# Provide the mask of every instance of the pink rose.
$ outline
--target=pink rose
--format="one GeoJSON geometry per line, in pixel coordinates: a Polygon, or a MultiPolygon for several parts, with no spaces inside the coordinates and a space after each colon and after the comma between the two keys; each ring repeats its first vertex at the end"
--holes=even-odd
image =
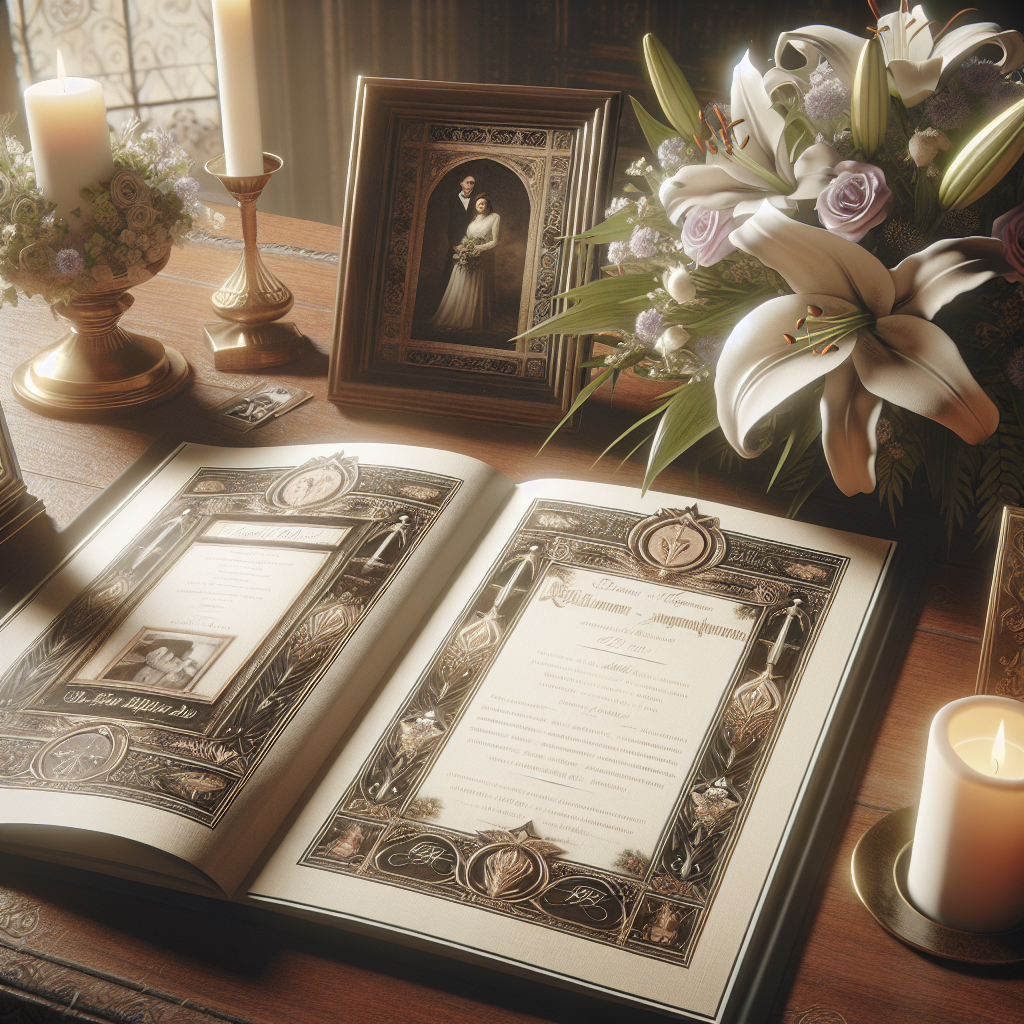
{"type": "Polygon", "coordinates": [[[857,242],[872,228],[883,222],[892,210],[894,198],[886,183],[884,172],[876,166],[852,161],[842,161],[835,165],[836,176],[817,198],[816,208],[821,224],[828,230],[850,241],[857,242]]]}
{"type": "Polygon", "coordinates": [[[1024,285],[1024,203],[1015,207],[994,220],[991,236],[1002,240],[1005,248],[1005,256],[1014,273],[1006,275],[1007,279],[1024,285]]]}
{"type": "Polygon", "coordinates": [[[682,229],[683,251],[700,266],[710,266],[718,262],[737,248],[729,240],[729,233],[738,226],[733,217],[731,210],[711,210],[695,205],[687,212],[682,229]]]}

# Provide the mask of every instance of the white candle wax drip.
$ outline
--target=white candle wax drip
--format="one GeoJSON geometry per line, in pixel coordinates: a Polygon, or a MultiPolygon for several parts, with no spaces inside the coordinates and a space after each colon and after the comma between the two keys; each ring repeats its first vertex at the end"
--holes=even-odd
{"type": "Polygon", "coordinates": [[[93,80],[65,76],[62,56],[58,50],[58,78],[37,83],[25,89],[24,98],[37,185],[46,198],[56,203],[58,215],[76,226],[77,221],[71,212],[84,206],[79,191],[95,182],[109,182],[114,173],[109,130],[101,85],[93,80]]]}
{"type": "Polygon", "coordinates": [[[919,910],[933,920],[961,931],[988,932],[1006,930],[1024,919],[1024,705],[1007,697],[977,696],[953,702],[940,710],[930,728],[923,785],[908,876],[909,895],[919,910]]]}

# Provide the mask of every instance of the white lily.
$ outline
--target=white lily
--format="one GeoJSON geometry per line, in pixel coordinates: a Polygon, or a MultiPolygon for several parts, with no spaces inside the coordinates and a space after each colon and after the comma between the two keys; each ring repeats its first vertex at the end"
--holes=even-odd
{"type": "Polygon", "coordinates": [[[835,482],[847,496],[875,488],[876,423],[884,400],[944,424],[972,445],[984,441],[998,427],[999,411],[971,375],[954,342],[930,318],[955,297],[1010,269],[999,241],[975,237],[943,240],[906,259],[891,271],[864,248],[824,230],[795,222],[766,202],[756,214],[729,236],[735,245],[781,274],[795,293],[765,301],[736,325],[726,342],[717,367],[715,384],[719,422],[728,441],[744,458],[758,455],[755,429],[781,403],[814,380],[826,377],[821,401],[822,445],[835,482]],[[795,325],[800,318],[807,319],[803,331],[795,325]]]}
{"type": "Polygon", "coordinates": [[[746,53],[734,70],[730,101],[732,124],[736,125],[735,131],[716,125],[715,153],[709,147],[705,164],[684,166],[661,186],[660,198],[670,220],[678,226],[691,208],[697,206],[711,210],[734,209],[733,215],[740,221],[753,214],[763,199],[770,198],[783,205],[795,199],[815,199],[831,180],[831,168],[843,157],[825,143],[813,144],[792,160],[784,135],[785,120],[773,107],[761,77],[746,53]]]}
{"type": "MultiPolygon", "coordinates": [[[[878,17],[877,22],[892,90],[898,94],[907,108],[918,105],[944,85],[966,58],[986,44],[1000,46],[1004,58],[996,65],[1004,76],[1024,64],[1024,40],[1016,30],[1004,31],[995,23],[975,23],[943,31],[934,36],[926,13],[920,4],[908,12],[905,2],[898,11],[878,17]]],[[[776,66],[765,75],[765,87],[770,95],[783,85],[791,85],[803,94],[807,89],[809,73],[817,66],[819,57],[827,60],[845,86],[851,87],[864,39],[831,26],[813,25],[780,35],[775,52],[776,66]],[[783,68],[783,55],[789,45],[805,59],[805,66],[791,71],[783,68]]]]}

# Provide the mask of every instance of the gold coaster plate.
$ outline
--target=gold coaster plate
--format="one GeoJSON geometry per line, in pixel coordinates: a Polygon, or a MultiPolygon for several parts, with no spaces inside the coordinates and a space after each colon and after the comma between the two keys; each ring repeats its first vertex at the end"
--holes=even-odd
{"type": "Polygon", "coordinates": [[[997,965],[1010,965],[1024,962],[1024,922],[1009,931],[998,933],[972,933],[945,927],[924,916],[911,904],[907,895],[906,880],[916,820],[916,807],[907,807],[887,815],[865,832],[854,849],[851,866],[854,886],[859,898],[880,925],[907,945],[935,956],[966,963],[997,965]]]}
{"type": "Polygon", "coordinates": [[[248,325],[226,322],[204,324],[204,335],[213,354],[215,369],[226,371],[260,369],[281,365],[299,357],[306,344],[305,337],[293,322],[278,322],[248,325]]]}

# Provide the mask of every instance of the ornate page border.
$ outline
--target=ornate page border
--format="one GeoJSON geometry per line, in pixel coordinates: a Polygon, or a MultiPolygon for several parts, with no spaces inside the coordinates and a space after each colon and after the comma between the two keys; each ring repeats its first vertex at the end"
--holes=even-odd
{"type": "Polygon", "coordinates": [[[564,501],[536,500],[359,772],[298,863],[353,875],[473,906],[685,966],[689,964],[809,656],[849,562],[848,558],[723,531],[717,519],[700,515],[697,508],[662,510],[650,517],[564,501]],[[534,833],[531,823],[508,822],[505,829],[471,835],[429,824],[435,809],[416,793],[549,566],[559,565],[592,569],[741,601],[759,610],[755,630],[650,859],[624,849],[616,873],[560,860],[556,847],[534,833]],[[521,866],[513,885],[491,897],[483,883],[486,860],[499,855],[521,866]],[[690,545],[664,544],[665,537],[690,539],[690,545]]]}
{"type": "MultiPolygon", "coordinates": [[[[460,479],[418,470],[359,464],[342,452],[295,467],[256,469],[202,468],[50,624],[0,679],[0,787],[87,793],[157,806],[213,828],[282,732],[463,484],[460,479]],[[211,709],[209,720],[201,730],[154,712],[117,718],[102,708],[89,715],[80,704],[46,706],[46,696],[74,679],[75,672],[211,523],[219,520],[350,526],[348,534],[211,709]],[[325,481],[325,495],[314,502],[288,504],[287,483],[304,475],[325,481]],[[89,752],[89,764],[57,778],[47,767],[49,755],[59,755],[61,746],[89,752]]],[[[172,703],[184,703],[188,694],[174,693],[172,703]]]]}

